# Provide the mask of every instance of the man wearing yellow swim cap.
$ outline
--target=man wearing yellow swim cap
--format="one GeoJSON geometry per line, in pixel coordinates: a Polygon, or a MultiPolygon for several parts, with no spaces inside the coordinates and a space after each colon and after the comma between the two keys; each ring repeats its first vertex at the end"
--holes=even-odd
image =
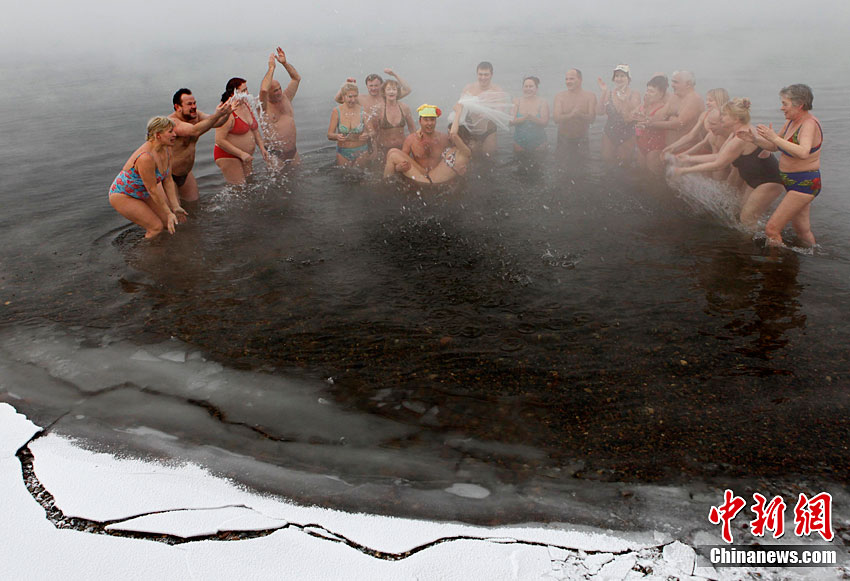
{"type": "Polygon", "coordinates": [[[451,145],[448,135],[436,131],[437,118],[441,115],[441,111],[438,107],[426,103],[417,108],[420,129],[414,133],[408,135],[401,150],[422,166],[427,171],[439,164],[443,150],[451,145]]]}

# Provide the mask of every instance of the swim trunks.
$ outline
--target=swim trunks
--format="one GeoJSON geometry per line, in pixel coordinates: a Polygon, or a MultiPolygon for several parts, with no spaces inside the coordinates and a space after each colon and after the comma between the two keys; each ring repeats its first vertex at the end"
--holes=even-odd
{"type": "Polygon", "coordinates": [[[188,174],[179,176],[173,173],[172,178],[174,182],[177,186],[178,188],[183,186],[188,178],[188,174]]]}
{"type": "Polygon", "coordinates": [[[352,148],[344,148],[337,146],[336,150],[338,154],[350,161],[354,161],[362,155],[367,152],[369,148],[368,144],[364,144],[364,145],[352,148]]]}
{"type": "Polygon", "coordinates": [[[814,197],[818,195],[822,189],[821,176],[820,170],[812,170],[814,171],[792,172],[780,172],[780,176],[783,184],[788,191],[793,191],[813,196],[814,197]]]}

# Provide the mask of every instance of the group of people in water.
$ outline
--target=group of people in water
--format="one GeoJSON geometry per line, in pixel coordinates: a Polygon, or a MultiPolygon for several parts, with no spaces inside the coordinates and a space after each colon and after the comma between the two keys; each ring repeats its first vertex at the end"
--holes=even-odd
{"type": "MultiPolygon", "coordinates": [[[[796,84],[783,88],[779,94],[785,122],[778,132],[770,125],[752,125],[748,98],[731,99],[725,88],[710,89],[702,100],[691,72],[652,75],[642,96],[631,84],[631,67],[622,63],[613,68],[610,83],[598,78],[599,96],[583,88],[582,71],[572,68],[565,75],[566,89],[555,96],[552,108],[538,93],[540,79],[530,75],[522,80],[522,95],[512,100],[493,80],[493,66],[485,61],[476,66],[477,80],[465,86],[448,117],[448,134],[436,130],[441,108],[425,102],[414,111],[402,100],[411,93],[411,86],[391,69],[365,77],[366,94],[361,94],[354,78],[347,79],[336,95],[326,137],[335,144],[337,166],[349,167],[381,166],[385,179],[397,176],[417,185],[444,184],[466,174],[473,160],[494,156],[498,147],[498,129],[513,131],[513,151],[531,159],[549,149],[546,128],[552,120],[557,130],[555,154],[560,160],[584,161],[589,150],[589,129],[599,115],[605,117],[601,147],[602,159],[613,165],[635,165],[649,172],[676,177],[695,172],[727,183],[741,191],[741,224],[753,230],[777,199],[785,194],[764,226],[769,243],[782,245],[781,232],[790,221],[800,243],[812,247],[816,242],[810,226],[810,205],[821,189],[820,158],[823,136],[819,121],[811,114],[813,95],[808,85],[796,84]]],[[[201,113],[189,88],[174,93],[172,114],[149,120],[146,142],[131,155],[109,189],[109,202],[119,213],[146,229],[145,238],[153,238],[165,230],[170,232],[189,215],[182,206],[198,200],[198,187],[192,171],[198,137],[215,128],[214,160],[228,184],[242,184],[253,171],[254,152],[258,149],[271,172],[284,171],[299,165],[293,103],[301,78],[279,47],[269,57],[256,109],[243,78],[230,78],[214,114],[201,113]],[[279,64],[290,77],[286,88],[273,78],[279,64]]]]}

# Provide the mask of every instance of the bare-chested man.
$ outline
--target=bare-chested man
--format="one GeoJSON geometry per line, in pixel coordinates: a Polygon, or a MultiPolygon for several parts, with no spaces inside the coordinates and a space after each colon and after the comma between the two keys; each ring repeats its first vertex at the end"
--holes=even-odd
{"type": "Polygon", "coordinates": [[[287,165],[296,166],[301,162],[296,147],[296,128],[294,118],[294,111],[291,102],[294,98],[300,83],[301,78],[297,71],[287,60],[284,51],[279,47],[269,56],[268,65],[268,70],[262,81],[259,96],[268,124],[265,140],[266,149],[272,158],[277,169],[281,169],[287,165]],[[273,78],[277,61],[287,70],[290,80],[285,90],[278,81],[273,78]]]}
{"type": "Polygon", "coordinates": [[[555,96],[553,110],[553,119],[558,128],[557,135],[557,151],[559,156],[571,157],[579,155],[583,156],[587,154],[589,142],[589,127],[596,118],[597,104],[597,95],[582,89],[582,74],[580,70],[574,68],[567,71],[565,77],[566,90],[560,92],[555,96]]]}
{"type": "Polygon", "coordinates": [[[198,110],[196,101],[190,90],[186,88],[180,88],[173,96],[174,112],[167,117],[175,123],[175,131],[177,138],[172,149],[172,177],[178,188],[179,197],[184,201],[193,202],[198,200],[199,194],[197,183],[192,171],[194,165],[196,144],[200,136],[211,129],[224,125],[232,111],[230,103],[219,103],[214,114],[208,115],[198,110]]]}
{"type": "Polygon", "coordinates": [[[450,145],[450,139],[448,135],[436,131],[437,118],[441,113],[440,109],[432,105],[424,104],[418,108],[420,130],[408,135],[403,144],[402,151],[411,157],[427,171],[431,170],[440,163],[443,151],[450,145]]]}
{"type": "MultiPolygon", "coordinates": [[[[473,153],[479,152],[488,156],[496,152],[498,144],[496,123],[480,115],[469,114],[464,121],[464,126],[470,131],[469,146],[473,153]]],[[[490,62],[482,61],[476,67],[477,81],[466,85],[461,94],[461,100],[468,96],[479,97],[485,93],[491,94],[493,102],[488,99],[488,105],[498,105],[498,101],[508,99],[501,87],[492,83],[493,71],[493,66],[490,62]]]]}
{"type": "MultiPolygon", "coordinates": [[[[384,81],[380,75],[373,73],[366,77],[365,82],[367,93],[358,95],[358,102],[365,110],[367,118],[367,122],[379,113],[384,101],[380,91],[384,81]]],[[[411,93],[411,89],[407,82],[405,81],[390,68],[385,68],[384,73],[395,78],[399,84],[398,100],[402,99],[411,93]]],[[[337,103],[343,103],[343,92],[341,87],[334,99],[337,103]]],[[[352,83],[356,84],[356,80],[352,77],[346,78],[346,83],[352,83]]]]}
{"type": "Polygon", "coordinates": [[[653,129],[663,129],[667,131],[667,144],[673,143],[689,132],[698,121],[705,108],[702,97],[695,90],[695,76],[690,71],[675,71],[672,76],[671,84],[673,91],[673,95],[668,101],[663,110],[659,112],[659,120],[648,123],[645,127],[653,129]]]}

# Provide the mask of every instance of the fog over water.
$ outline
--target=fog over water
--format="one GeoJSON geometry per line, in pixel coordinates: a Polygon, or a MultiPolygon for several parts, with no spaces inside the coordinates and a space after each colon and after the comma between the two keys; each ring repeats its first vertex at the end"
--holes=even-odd
{"type": "Polygon", "coordinates": [[[264,490],[347,508],[486,522],[557,520],[632,527],[700,521],[711,493],[693,500],[680,490],[733,484],[781,492],[821,484],[843,495],[850,467],[850,361],[850,243],[848,79],[845,36],[850,19],[845,2],[660,2],[349,2],[67,3],[52,1],[13,8],[0,25],[0,71],[8,82],[0,100],[0,190],[6,203],[0,218],[0,398],[55,429],[116,450],[193,460],[264,490]],[[540,94],[551,103],[569,67],[581,68],[589,91],[621,61],[631,64],[634,87],[641,90],[656,71],[693,70],[700,94],[716,86],[752,100],[754,123],[782,123],[777,90],[790,83],[810,83],[824,131],[824,191],[812,205],[812,224],[821,246],[811,255],[789,252],[772,261],[758,241],[734,227],[734,199],[696,179],[683,188],[602,167],[598,153],[602,119],[591,127],[592,157],[584,168],[549,167],[532,176],[515,171],[508,134],[500,134],[499,162],[473,173],[460,191],[421,196],[336,171],[326,134],[333,96],[343,79],[393,67],[414,88],[407,104],[434,103],[449,110],[481,59],[494,62],[494,81],[517,97],[523,75],[540,76],[540,94]],[[242,75],[256,95],[270,51],[279,44],[303,77],[294,105],[304,166],[294,180],[268,179],[257,156],[257,179],[245,189],[226,188],[212,158],[212,133],[200,138],[195,168],[204,202],[178,234],[149,244],[107,204],[106,190],[128,155],[142,143],[146,119],[171,111],[171,95],[178,87],[190,86],[202,110],[212,112],[228,78],[242,75]],[[490,493],[478,505],[444,492],[456,483],[475,484],[490,493]],[[681,486],[622,496],[622,483],[681,486]],[[664,495],[676,497],[671,515],[656,514],[664,495]]]}

